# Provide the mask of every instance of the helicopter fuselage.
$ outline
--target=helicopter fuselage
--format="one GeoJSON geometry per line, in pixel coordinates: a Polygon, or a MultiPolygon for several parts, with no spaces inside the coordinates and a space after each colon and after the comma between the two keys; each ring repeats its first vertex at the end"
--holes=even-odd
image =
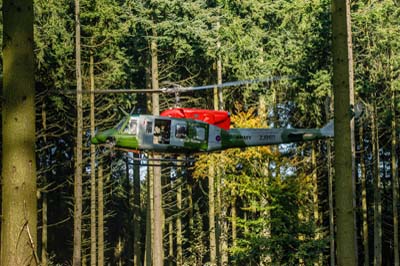
{"type": "Polygon", "coordinates": [[[92,139],[92,144],[104,144],[108,143],[118,148],[130,149],[141,151],[151,151],[165,153],[185,153],[208,152],[228,149],[231,148],[239,148],[287,143],[313,140],[331,137],[333,136],[333,125],[328,125],[320,129],[268,128],[241,128],[226,130],[214,125],[201,121],[190,119],[184,119],[147,115],[129,115],[124,119],[114,128],[97,133],[92,139]]]}

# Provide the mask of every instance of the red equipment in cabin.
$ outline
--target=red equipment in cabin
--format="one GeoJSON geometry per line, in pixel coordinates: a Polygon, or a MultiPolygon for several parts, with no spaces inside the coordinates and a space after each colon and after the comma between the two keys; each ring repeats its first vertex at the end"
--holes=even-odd
{"type": "Polygon", "coordinates": [[[178,118],[184,118],[198,120],[217,126],[225,130],[230,130],[230,117],[229,112],[225,111],[219,111],[202,109],[184,108],[174,108],[167,110],[163,111],[160,115],[162,116],[178,118]]]}

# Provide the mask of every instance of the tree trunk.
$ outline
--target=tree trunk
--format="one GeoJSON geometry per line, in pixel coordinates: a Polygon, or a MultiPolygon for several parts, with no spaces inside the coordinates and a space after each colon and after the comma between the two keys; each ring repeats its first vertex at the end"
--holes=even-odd
{"type": "MultiPolygon", "coordinates": [[[[222,88],[217,88],[217,87],[213,89],[214,102],[213,100],[214,106],[214,110],[222,110],[223,108],[223,99],[222,88]]],[[[217,58],[217,84],[222,84],[222,62],[220,53],[218,53],[217,58]]],[[[217,50],[220,51],[221,45],[221,44],[220,40],[217,40],[217,50]]],[[[216,30],[218,31],[220,27],[220,23],[218,21],[217,24],[216,30]]]]}
{"type": "Polygon", "coordinates": [[[75,34],[76,64],[76,89],[77,93],[76,96],[77,100],[76,105],[77,109],[76,140],[76,147],[74,185],[74,228],[73,251],[73,266],[79,266],[81,265],[82,221],[82,139],[83,123],[82,100],[82,87],[81,64],[81,53],[80,30],[80,7],[79,0],[75,0],[75,24],[76,30],[75,34]]]}
{"type": "Polygon", "coordinates": [[[328,163],[328,193],[329,215],[329,231],[330,253],[330,266],[335,266],[336,264],[335,240],[335,233],[334,212],[333,187],[334,180],[332,179],[334,178],[332,166],[332,141],[328,139],[327,143],[328,163]]]}
{"type": "Polygon", "coordinates": [[[169,266],[173,266],[175,264],[174,261],[174,236],[173,227],[173,223],[172,218],[170,222],[168,222],[168,237],[169,241],[168,258],[168,264],[169,266]]]}
{"type": "Polygon", "coordinates": [[[99,164],[98,171],[98,188],[97,186],[98,191],[97,196],[98,194],[98,260],[98,266],[104,266],[104,199],[103,190],[104,186],[103,183],[104,178],[103,173],[103,168],[101,164],[99,164]]]}
{"type": "Polygon", "coordinates": [[[42,192],[42,237],[41,244],[42,242],[41,252],[41,266],[46,266],[48,265],[47,254],[48,234],[48,227],[47,229],[48,223],[47,225],[48,220],[47,218],[48,212],[47,214],[48,210],[47,192],[43,191],[45,192],[42,192]]]}
{"type": "Polygon", "coordinates": [[[363,126],[359,126],[359,134],[360,156],[360,163],[361,195],[361,199],[362,221],[362,238],[364,258],[364,265],[367,266],[369,265],[369,247],[368,224],[368,215],[367,196],[366,173],[364,143],[364,135],[363,126]]]}
{"type": "Polygon", "coordinates": [[[392,77],[393,73],[393,69],[392,64],[390,70],[391,74],[391,79],[390,81],[392,94],[391,99],[391,110],[392,114],[391,129],[391,159],[392,189],[392,193],[393,201],[392,205],[393,211],[393,233],[394,265],[396,266],[400,266],[399,249],[399,232],[398,228],[399,224],[398,217],[399,192],[398,169],[398,157],[396,152],[397,150],[397,139],[396,132],[397,128],[396,115],[396,91],[394,87],[393,82],[394,82],[392,77]]]}
{"type": "MultiPolygon", "coordinates": [[[[161,173],[161,166],[153,166],[153,175],[154,211],[154,223],[153,248],[153,266],[159,266],[163,265],[163,236],[162,229],[163,225],[162,208],[162,196],[161,173]]],[[[157,39],[157,33],[155,28],[153,26],[153,38],[151,41],[151,51],[152,73],[152,89],[156,90],[159,89],[158,62],[157,39]]],[[[159,115],[159,98],[157,93],[152,93],[152,115],[159,115]]],[[[156,159],[160,159],[160,155],[154,155],[154,165],[160,165],[160,161],[156,159]]]]}
{"type": "MultiPolygon", "coordinates": [[[[141,219],[140,218],[140,164],[138,160],[134,160],[134,166],[133,189],[133,225],[134,235],[133,246],[134,250],[133,261],[134,266],[142,266],[141,259],[141,247],[140,242],[141,238],[140,223],[141,219]]],[[[139,159],[139,156],[134,155],[136,159],[139,159]]]]}
{"type": "Polygon", "coordinates": [[[232,246],[235,247],[236,247],[237,243],[236,244],[237,238],[237,219],[236,200],[236,195],[232,190],[231,193],[231,224],[232,230],[231,228],[232,236],[232,246]]]}
{"type": "MultiPolygon", "coordinates": [[[[317,227],[321,225],[321,219],[319,209],[319,198],[318,175],[317,171],[318,167],[317,162],[317,150],[316,152],[317,147],[316,143],[312,143],[312,152],[311,156],[312,166],[312,173],[313,195],[313,212],[314,222],[317,227]]],[[[324,264],[323,263],[323,255],[321,252],[318,257],[319,257],[318,261],[314,263],[315,266],[324,264]]],[[[315,239],[319,241],[323,237],[319,231],[315,235],[315,239]]]]}
{"type": "Polygon", "coordinates": [[[153,202],[154,202],[153,198],[153,180],[154,180],[153,176],[154,174],[151,168],[148,168],[148,174],[147,181],[148,179],[147,188],[147,204],[146,213],[147,211],[146,218],[146,229],[145,258],[144,265],[149,266],[153,265],[152,264],[152,249],[153,233],[154,223],[153,202]]]}
{"type": "Polygon", "coordinates": [[[217,264],[217,247],[216,240],[215,219],[215,205],[214,184],[215,172],[214,163],[212,159],[209,166],[208,180],[208,184],[209,212],[209,237],[210,261],[210,265],[212,266],[216,266],[217,264]]]}
{"type": "Polygon", "coordinates": [[[228,216],[228,212],[229,202],[226,202],[221,194],[221,191],[223,188],[223,184],[221,176],[218,179],[220,189],[219,190],[220,192],[218,192],[220,205],[219,226],[220,230],[219,237],[220,238],[219,243],[220,265],[223,266],[227,266],[229,263],[229,250],[228,241],[229,237],[228,216]]]}
{"type": "MultiPolygon", "coordinates": [[[[329,240],[330,244],[329,247],[330,251],[329,252],[330,266],[336,266],[335,240],[335,236],[334,213],[333,189],[334,180],[333,180],[332,157],[332,142],[329,138],[326,142],[327,148],[327,163],[328,185],[328,190],[329,222],[329,240]]],[[[327,118],[327,122],[331,119],[332,102],[329,98],[325,108],[325,113],[327,118]]]]}
{"type": "Polygon", "coordinates": [[[180,175],[176,181],[177,190],[176,199],[177,211],[178,213],[176,221],[176,265],[178,266],[182,266],[183,264],[183,239],[182,220],[181,216],[182,210],[182,178],[180,175]]]}
{"type": "Polygon", "coordinates": [[[371,123],[372,139],[373,167],[374,183],[374,265],[378,266],[382,265],[382,217],[381,192],[381,181],[379,165],[380,165],[379,150],[379,142],[377,120],[377,116],[376,103],[374,103],[373,106],[371,123]]]}
{"type": "Polygon", "coordinates": [[[353,69],[350,17],[350,5],[349,1],[334,0],[332,3],[332,30],[333,38],[332,42],[333,66],[333,81],[335,122],[334,129],[336,133],[334,138],[335,148],[335,180],[336,202],[337,232],[337,257],[339,266],[353,266],[357,265],[356,239],[354,203],[355,184],[354,165],[354,121],[349,111],[354,102],[353,69]]]}
{"type": "Polygon", "coordinates": [[[37,215],[35,140],[35,101],[33,38],[33,2],[29,0],[15,0],[11,1],[5,0],[3,4],[3,71],[2,130],[2,206],[1,265],[7,266],[16,265],[37,265],[38,261],[36,249],[37,239],[37,215]]]}
{"type": "MultiPolygon", "coordinates": [[[[95,174],[96,162],[95,145],[91,143],[90,148],[90,165],[91,169],[90,176],[90,185],[91,189],[90,193],[90,241],[91,245],[90,252],[90,260],[91,266],[96,266],[96,255],[97,250],[96,235],[96,172],[95,174]]],[[[91,136],[95,136],[95,106],[94,91],[95,87],[94,80],[94,60],[93,53],[91,50],[90,59],[90,69],[89,73],[90,77],[90,128],[91,136]]]]}

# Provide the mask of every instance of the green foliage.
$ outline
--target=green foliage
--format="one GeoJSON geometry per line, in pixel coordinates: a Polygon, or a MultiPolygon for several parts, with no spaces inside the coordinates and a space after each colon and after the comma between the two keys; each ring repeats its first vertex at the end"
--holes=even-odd
{"type": "MultiPolygon", "coordinates": [[[[181,85],[199,85],[216,83],[216,60],[221,57],[223,69],[223,81],[285,75],[297,76],[294,80],[224,90],[225,104],[232,115],[234,127],[257,127],[269,125],[258,117],[259,96],[263,95],[267,103],[265,115],[274,126],[285,125],[300,127],[312,127],[321,125],[329,115],[324,112],[327,100],[331,95],[331,43],[330,0],[292,1],[282,0],[204,1],[130,0],[124,1],[98,0],[94,1],[82,0],[81,18],[84,89],[89,89],[89,56],[94,56],[96,89],[145,88],[149,83],[150,50],[149,41],[155,38],[158,44],[160,83],[164,86],[177,83],[181,85]]],[[[192,174],[199,179],[193,182],[193,224],[189,229],[185,208],[183,221],[185,230],[184,256],[187,265],[201,265],[208,259],[206,190],[203,185],[211,160],[220,167],[216,171],[222,181],[223,208],[229,211],[236,208],[237,218],[229,217],[224,221],[231,224],[235,218],[237,222],[237,240],[228,239],[230,263],[256,265],[269,260],[271,265],[297,265],[301,261],[307,265],[312,264],[327,246],[326,240],[315,236],[325,232],[313,219],[311,203],[312,186],[310,174],[313,170],[309,163],[310,147],[290,145],[283,147],[265,147],[242,150],[235,149],[200,157],[192,174]],[[280,153],[284,148],[287,153],[285,157],[280,153]]],[[[71,1],[37,0],[35,4],[35,36],[37,99],[38,158],[40,170],[40,187],[54,189],[49,195],[49,222],[56,222],[67,217],[72,193],[72,183],[63,183],[73,174],[75,107],[74,96],[57,95],[58,90],[75,89],[74,32],[74,7],[71,1]]],[[[398,25],[400,11],[396,1],[357,1],[352,4],[353,31],[356,89],[359,97],[368,104],[376,100],[378,105],[381,154],[386,159],[381,169],[381,173],[388,173],[389,122],[397,116],[388,111],[388,98],[393,90],[398,92],[400,85],[400,33],[398,25]]],[[[128,227],[130,223],[126,173],[120,155],[115,158],[105,158],[105,164],[118,164],[118,168],[107,168],[104,173],[113,180],[108,185],[107,211],[113,213],[107,217],[108,260],[114,262],[114,249],[119,238],[131,233],[128,227]]],[[[128,111],[146,106],[145,96],[125,95],[96,96],[96,121],[99,128],[106,128],[118,121],[121,107],[128,111]]],[[[71,251],[70,233],[72,220],[53,228],[50,232],[49,247],[54,263],[63,263],[69,259],[71,251]]],[[[212,107],[211,92],[199,92],[181,95],[183,107],[212,107]]],[[[163,109],[172,106],[173,101],[170,96],[162,96],[163,109]]],[[[322,188],[319,196],[322,200],[320,207],[325,211],[326,188],[322,188]]],[[[325,162],[326,145],[320,144],[321,162],[325,162]]],[[[366,153],[371,150],[368,131],[365,142],[366,153]]],[[[131,238],[126,237],[125,250],[131,249],[131,238]]],[[[387,216],[391,213],[389,200],[385,212],[387,216]]],[[[318,170],[318,175],[324,176],[325,166],[318,170]]],[[[391,227],[383,232],[389,239],[391,227]]],[[[88,113],[88,101],[84,105],[86,118],[88,113]]],[[[392,185],[385,181],[387,194],[392,185]]],[[[128,261],[130,255],[128,251],[122,257],[128,261]]],[[[142,204],[143,224],[146,205],[142,204]]],[[[142,202],[147,192],[143,189],[142,202]]],[[[367,132],[370,125],[364,123],[367,132]]],[[[324,213],[324,225],[328,221],[324,213]]],[[[397,96],[395,105],[400,106],[397,96]]]]}
{"type": "Polygon", "coordinates": [[[271,258],[273,264],[282,265],[294,265],[298,264],[300,260],[306,262],[306,265],[312,265],[317,260],[320,253],[324,251],[327,242],[323,239],[319,240],[314,239],[316,228],[312,221],[303,220],[298,217],[303,208],[301,203],[304,199],[300,190],[302,187],[301,183],[296,177],[286,176],[284,181],[275,180],[271,180],[268,186],[262,188],[262,192],[264,196],[269,198],[267,207],[258,204],[251,207],[253,219],[239,219],[239,224],[243,231],[243,236],[237,241],[237,245],[231,249],[232,255],[232,260],[239,265],[249,260],[252,265],[258,265],[259,261],[266,257],[271,258]],[[271,231],[267,233],[268,227],[271,231]]]}

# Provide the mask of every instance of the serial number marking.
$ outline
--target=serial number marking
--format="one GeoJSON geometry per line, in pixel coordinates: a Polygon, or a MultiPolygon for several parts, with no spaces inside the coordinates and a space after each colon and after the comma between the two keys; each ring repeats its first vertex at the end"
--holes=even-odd
{"type": "Polygon", "coordinates": [[[275,135],[260,135],[259,138],[260,141],[270,141],[275,140],[275,135]]]}
{"type": "Polygon", "coordinates": [[[240,140],[251,140],[251,136],[247,135],[248,136],[235,136],[235,139],[240,140]]]}

